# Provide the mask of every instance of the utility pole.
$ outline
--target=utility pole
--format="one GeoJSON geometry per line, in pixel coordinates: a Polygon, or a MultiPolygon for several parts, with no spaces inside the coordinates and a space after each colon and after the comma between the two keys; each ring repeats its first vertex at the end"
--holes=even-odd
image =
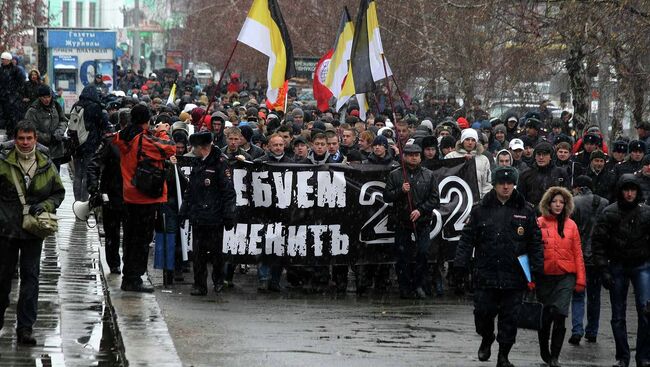
{"type": "Polygon", "coordinates": [[[134,0],[133,35],[133,50],[132,54],[134,66],[133,70],[137,72],[141,68],[140,61],[140,57],[141,41],[139,28],[140,24],[140,17],[139,0],[134,0]]]}

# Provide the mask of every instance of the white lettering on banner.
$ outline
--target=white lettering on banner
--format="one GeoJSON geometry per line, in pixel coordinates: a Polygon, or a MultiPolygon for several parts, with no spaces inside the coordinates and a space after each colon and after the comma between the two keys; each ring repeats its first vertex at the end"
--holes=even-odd
{"type": "Polygon", "coordinates": [[[279,256],[303,257],[307,256],[308,236],[313,236],[313,254],[317,257],[323,256],[323,246],[329,237],[331,245],[330,252],[332,256],[349,254],[349,236],[341,232],[341,225],[314,225],[284,226],[280,223],[260,224],[248,224],[238,223],[232,230],[224,231],[222,252],[226,254],[248,255],[273,254],[279,256]],[[264,241],[263,251],[260,245],[264,241]],[[264,239],[260,236],[264,232],[264,239]]]}
{"type": "Polygon", "coordinates": [[[267,183],[262,180],[268,178],[268,171],[261,171],[259,172],[252,172],[253,197],[253,202],[255,207],[270,207],[272,203],[272,197],[271,186],[267,183]]]}
{"type": "Polygon", "coordinates": [[[275,185],[277,198],[278,198],[277,207],[281,209],[285,209],[289,207],[291,203],[291,194],[292,190],[293,176],[290,171],[286,171],[283,176],[281,172],[273,172],[273,176],[275,185]]]}
{"type": "Polygon", "coordinates": [[[345,207],[346,180],[343,172],[331,172],[332,174],[330,177],[330,172],[318,172],[318,182],[317,205],[320,207],[325,207],[326,205],[331,208],[338,207],[345,207]]]}
{"type": "Polygon", "coordinates": [[[307,225],[302,225],[300,226],[288,226],[287,251],[289,256],[306,256],[307,254],[306,242],[307,238],[307,225]]]}
{"type": "Polygon", "coordinates": [[[346,192],[347,184],[344,172],[332,171],[292,171],[278,172],[262,171],[254,171],[250,173],[250,189],[246,180],[248,173],[245,169],[233,169],[233,183],[236,193],[236,206],[245,206],[286,209],[293,205],[301,209],[314,207],[341,208],[346,208],[346,192]]]}
{"type": "Polygon", "coordinates": [[[297,197],[297,204],[299,208],[311,208],[314,204],[313,200],[309,200],[308,194],[313,193],[313,187],[309,185],[308,180],[313,174],[313,172],[307,171],[301,171],[296,173],[297,175],[297,181],[296,185],[297,191],[296,195],[297,197]]]}
{"type": "Polygon", "coordinates": [[[236,206],[247,206],[249,203],[248,199],[243,196],[246,192],[246,186],[244,183],[244,179],[248,171],[239,169],[235,169],[233,173],[233,184],[235,189],[236,195],[236,206]]]}

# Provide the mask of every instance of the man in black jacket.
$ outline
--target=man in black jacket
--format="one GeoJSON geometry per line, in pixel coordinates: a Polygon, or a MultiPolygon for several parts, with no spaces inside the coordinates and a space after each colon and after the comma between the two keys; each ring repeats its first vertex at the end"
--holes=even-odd
{"type": "MultiPolygon", "coordinates": [[[[527,254],[533,283],[537,274],[543,273],[543,250],[540,230],[536,222],[536,211],[514,187],[517,183],[518,173],[514,167],[497,167],[492,174],[493,189],[473,208],[468,221],[465,225],[458,245],[454,262],[454,271],[458,286],[469,272],[470,260],[474,252],[475,270],[472,277],[475,285],[474,302],[474,311],[476,332],[483,337],[478,353],[479,360],[486,361],[491,357],[491,346],[495,339],[494,330],[494,319],[498,315],[498,334],[496,338],[499,344],[498,367],[508,367],[512,366],[508,359],[509,352],[515,342],[517,331],[517,317],[524,293],[527,287],[527,281],[517,257],[527,254]]],[[[528,288],[534,288],[534,284],[528,284],[528,288]]]]}
{"type": "Polygon", "coordinates": [[[601,287],[602,283],[600,271],[593,265],[591,241],[596,219],[608,204],[608,200],[592,192],[593,182],[588,176],[581,175],[575,178],[572,188],[575,208],[573,212],[572,217],[578,227],[581,243],[587,278],[586,292],[575,292],[572,298],[572,335],[568,343],[578,345],[583,335],[588,342],[592,343],[596,342],[599,327],[601,287]],[[587,298],[587,327],[583,328],[583,322],[585,307],[585,293],[587,298]]]}
{"type": "Polygon", "coordinates": [[[593,261],[602,273],[603,286],[610,291],[612,314],[611,324],[616,347],[616,366],[627,367],[630,361],[630,349],[627,338],[626,311],[629,283],[633,284],[638,322],[635,359],[637,366],[650,366],[650,328],[648,310],[650,302],[650,207],[644,204],[641,188],[636,177],[631,174],[623,174],[617,183],[616,201],[605,208],[602,215],[598,217],[592,240],[593,261]]]}
{"type": "Polygon", "coordinates": [[[212,136],[210,132],[201,132],[190,135],[190,144],[193,148],[193,153],[200,159],[198,165],[194,167],[190,175],[188,187],[184,194],[183,201],[179,215],[180,222],[189,219],[193,231],[194,273],[194,285],[190,294],[194,296],[203,296],[207,294],[207,262],[211,261],[213,266],[212,279],[215,292],[219,292],[223,283],[223,256],[221,246],[224,230],[231,230],[234,225],[235,203],[235,194],[227,159],[218,148],[212,145],[212,136]]]}
{"type": "Polygon", "coordinates": [[[384,202],[393,204],[393,212],[391,217],[396,228],[395,239],[396,262],[395,267],[398,278],[401,298],[426,298],[426,294],[422,288],[427,277],[427,257],[431,241],[429,237],[431,229],[430,225],[433,212],[439,205],[438,183],[431,170],[421,167],[421,156],[422,150],[419,145],[410,143],[405,145],[403,149],[405,168],[397,168],[390,173],[383,194],[384,202]]]}
{"type": "Polygon", "coordinates": [[[592,189],[593,193],[608,200],[609,201],[613,199],[613,193],[615,185],[615,178],[614,173],[606,169],[607,155],[600,150],[596,150],[591,153],[589,166],[587,169],[586,175],[592,180],[592,189]]]}
{"type": "Polygon", "coordinates": [[[518,192],[522,194],[528,202],[536,206],[540,201],[545,191],[552,186],[557,186],[568,187],[569,182],[566,171],[554,165],[552,158],[553,147],[550,143],[543,141],[536,145],[534,151],[534,159],[535,163],[528,170],[521,174],[521,178],[517,187],[518,192]]]}
{"type": "MultiPolygon", "coordinates": [[[[120,241],[120,228],[124,226],[124,220],[125,216],[124,209],[122,176],[120,164],[120,152],[118,147],[113,144],[114,134],[108,134],[104,139],[91,159],[87,171],[87,184],[92,207],[102,206],[103,227],[105,235],[106,259],[112,274],[121,274],[120,268],[121,260],[119,255],[120,241]],[[101,195],[107,194],[109,202],[103,202],[101,195]]],[[[117,113],[121,130],[125,128],[130,118],[130,110],[124,109],[117,113]]]]}
{"type": "Polygon", "coordinates": [[[15,125],[22,116],[19,96],[21,95],[22,87],[25,77],[18,67],[12,63],[12,55],[8,52],[3,52],[0,57],[1,61],[0,70],[0,128],[5,128],[9,137],[13,137],[15,125]]]}

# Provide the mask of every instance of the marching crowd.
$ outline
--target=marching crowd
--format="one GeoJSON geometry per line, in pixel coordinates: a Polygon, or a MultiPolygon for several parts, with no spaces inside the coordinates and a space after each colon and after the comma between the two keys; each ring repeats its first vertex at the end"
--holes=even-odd
{"type": "MultiPolygon", "coordinates": [[[[478,102],[459,107],[453,99],[427,95],[422,103],[404,99],[392,112],[381,94],[365,118],[353,102],[345,111],[321,111],[299,102],[290,90],[285,112],[266,108],[262,85],[248,86],[235,75],[218,91],[213,82],[202,89],[191,72],[174,84],[175,80],[152,73],[146,78],[130,70],[120,75],[111,94],[100,77],[84,88],[68,119],[62,102],[47,84],[35,80],[17,82],[15,67],[4,53],[0,75],[1,119],[12,140],[1,144],[0,155],[0,302],[1,328],[18,259],[21,277],[17,327],[18,343],[35,344],[32,334],[38,296],[38,264],[43,239],[24,230],[23,216],[54,212],[65,195],[58,172],[61,164],[68,163],[74,175],[74,198],[101,208],[110,273],[121,274],[123,291],[154,292],[153,287],[141,279],[147,270],[148,254],[154,231],[179,236],[179,228],[188,220],[193,232],[193,297],[208,294],[208,263],[212,263],[211,286],[217,294],[232,286],[236,266],[221,254],[221,235],[235,225],[235,196],[231,170],[255,161],[309,164],[375,164],[392,168],[383,193],[384,201],[393,204],[390,219],[395,230],[395,271],[401,298],[421,298],[444,294],[446,284],[462,289],[471,280],[475,309],[476,332],[483,337],[478,354],[480,360],[489,360],[494,340],[499,344],[497,366],[512,366],[507,357],[516,337],[518,310],[527,292],[534,291],[544,306],[539,336],[541,359],[556,367],[566,334],[565,319],[572,313],[569,343],[596,342],[599,329],[601,286],[609,291],[612,307],[611,325],[616,343],[616,366],[627,366],[631,359],[626,330],[626,301],[630,282],[634,289],[638,319],[636,365],[650,367],[650,206],[650,122],[637,124],[637,140],[619,139],[608,146],[597,126],[576,126],[569,111],[555,119],[542,101],[539,108],[522,116],[489,117],[478,102]],[[443,250],[450,245],[429,240],[433,210],[439,206],[438,184],[432,172],[439,160],[451,158],[474,160],[480,201],[472,210],[455,251],[443,250]],[[187,179],[175,163],[189,156],[196,161],[187,179]],[[527,254],[532,274],[528,280],[517,258],[527,254]],[[449,284],[443,275],[445,262],[450,265],[449,284]]],[[[281,266],[262,256],[257,267],[260,291],[284,291],[281,280],[284,270],[290,287],[346,293],[349,270],[355,273],[357,295],[388,290],[392,264],[314,266],[310,267],[281,266]]],[[[186,265],[177,253],[176,270],[164,270],[167,285],[182,277],[186,265]]]]}

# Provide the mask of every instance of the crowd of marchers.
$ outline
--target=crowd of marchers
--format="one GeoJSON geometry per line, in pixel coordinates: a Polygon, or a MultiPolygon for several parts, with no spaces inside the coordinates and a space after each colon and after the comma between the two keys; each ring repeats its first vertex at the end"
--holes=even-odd
{"type": "Polygon", "coordinates": [[[129,70],[121,76],[110,94],[100,77],[85,87],[67,120],[62,103],[48,85],[41,83],[24,99],[5,99],[25,92],[24,80],[5,83],[16,75],[15,65],[3,54],[0,87],[2,99],[1,120],[10,138],[0,148],[0,315],[8,308],[11,283],[18,265],[21,282],[16,325],[18,343],[36,344],[31,332],[37,315],[39,261],[43,240],[22,230],[22,213],[54,212],[65,196],[58,169],[66,163],[72,176],[75,201],[89,201],[93,208],[101,208],[107,260],[112,276],[121,276],[121,289],[127,292],[154,292],[154,287],[141,277],[147,272],[149,248],[155,231],[177,237],[175,269],[163,271],[166,285],[182,279],[190,266],[194,275],[191,296],[206,296],[210,288],[218,295],[233,286],[237,265],[227,261],[221,251],[221,238],[235,223],[235,195],[231,172],[251,161],[309,164],[313,165],[357,163],[381,165],[391,168],[382,197],[392,205],[390,221],[395,232],[394,265],[383,264],[283,267],[262,257],[256,268],[260,292],[285,292],[289,289],[346,294],[349,273],[354,273],[357,296],[390,291],[393,269],[401,298],[418,299],[443,295],[451,287],[473,291],[476,329],[482,338],[477,358],[488,361],[494,340],[498,342],[497,366],[512,366],[507,357],[515,341],[522,298],[533,291],[544,306],[539,334],[540,356],[548,364],[556,367],[567,335],[569,344],[598,343],[601,288],[608,289],[612,306],[611,325],[616,345],[616,366],[627,366],[631,359],[626,326],[626,303],[629,285],[633,285],[638,321],[635,359],[638,366],[650,366],[650,206],[650,122],[638,123],[635,139],[619,139],[608,146],[597,126],[575,127],[569,111],[554,119],[542,101],[539,108],[524,114],[490,118],[478,103],[459,107],[453,99],[428,98],[422,103],[402,98],[392,111],[381,94],[365,116],[353,102],[344,111],[321,111],[298,101],[291,90],[283,110],[267,109],[262,85],[249,86],[234,75],[219,89],[213,83],[201,89],[191,72],[175,83],[152,72],[146,79],[129,70]],[[438,160],[453,158],[474,159],[480,202],[474,206],[457,244],[429,240],[433,212],[439,205],[438,184],[432,171],[438,160]],[[192,226],[193,255],[190,262],[182,262],[180,232],[186,222],[192,226]],[[175,163],[188,155],[196,162],[187,178],[175,163]],[[524,254],[528,257],[530,279],[518,259],[524,254]],[[565,319],[571,314],[571,332],[566,332],[565,319]]]}

